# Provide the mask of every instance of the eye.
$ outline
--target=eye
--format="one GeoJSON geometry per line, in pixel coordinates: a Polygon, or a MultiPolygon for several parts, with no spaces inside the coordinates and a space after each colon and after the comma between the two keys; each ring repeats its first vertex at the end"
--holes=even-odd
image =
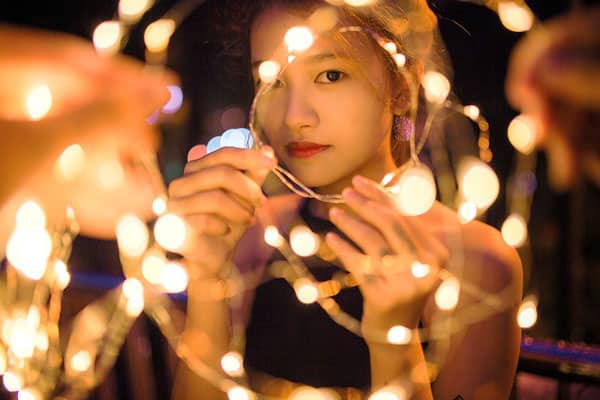
{"type": "Polygon", "coordinates": [[[316,82],[323,83],[331,83],[336,82],[343,78],[345,75],[345,73],[337,70],[328,70],[321,72],[318,76],[317,75],[316,82]]]}

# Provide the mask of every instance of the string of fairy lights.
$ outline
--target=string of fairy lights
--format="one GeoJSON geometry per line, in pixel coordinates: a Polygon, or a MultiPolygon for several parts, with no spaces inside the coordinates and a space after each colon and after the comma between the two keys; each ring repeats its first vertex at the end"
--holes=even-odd
{"type": "MultiPolygon", "coordinates": [[[[42,203],[30,200],[21,205],[15,216],[15,228],[6,245],[7,266],[2,284],[0,366],[4,387],[22,400],[35,400],[52,397],[70,399],[82,398],[101,381],[112,366],[133,322],[143,311],[155,322],[176,353],[192,370],[227,394],[230,400],[268,398],[245,385],[242,349],[244,330],[234,324],[231,348],[221,359],[222,372],[212,369],[196,356],[175,326],[177,320],[184,318],[172,307],[166,294],[184,292],[190,278],[183,262],[167,255],[185,247],[188,229],[184,220],[167,209],[167,193],[154,155],[140,155],[140,160],[152,177],[158,195],[152,205],[156,217],[150,232],[148,223],[134,214],[123,215],[115,228],[122,267],[126,279],[119,287],[85,308],[76,317],[75,322],[94,327],[87,336],[70,338],[65,353],[61,351],[59,322],[62,295],[70,280],[68,264],[72,243],[79,230],[74,210],[66,204],[64,222],[59,226],[49,226],[42,203]]],[[[288,65],[312,46],[316,37],[334,28],[341,34],[360,33],[369,35],[391,59],[409,84],[413,107],[409,112],[413,129],[409,136],[410,156],[406,163],[384,177],[380,183],[404,215],[415,216],[425,213],[431,208],[438,194],[444,203],[456,209],[461,223],[465,224],[482,215],[494,203],[500,191],[500,183],[489,163],[493,156],[489,146],[489,125],[476,105],[462,105],[448,99],[451,86],[444,74],[434,69],[426,69],[421,82],[416,82],[406,68],[407,56],[398,44],[378,36],[359,26],[338,27],[335,8],[323,7],[314,12],[306,26],[292,27],[285,36],[282,45],[288,56],[285,66],[273,60],[265,60],[258,69],[262,83],[251,106],[249,129],[231,129],[208,142],[208,153],[223,147],[260,147],[263,143],[255,108],[288,65]],[[463,157],[455,168],[451,167],[442,147],[430,146],[433,170],[419,159],[420,151],[426,146],[433,121],[439,112],[453,112],[466,116],[478,129],[478,156],[463,157]],[[415,127],[417,97],[421,85],[430,110],[418,143],[415,127]]],[[[286,279],[294,290],[299,301],[306,304],[317,303],[337,323],[358,335],[362,335],[360,322],[345,312],[334,297],[343,290],[359,285],[353,274],[340,271],[327,281],[318,281],[302,260],[319,252],[321,237],[300,223],[284,235],[272,224],[264,228],[264,241],[279,251],[286,260],[268,265],[268,276],[286,279]]],[[[370,339],[400,345],[415,341],[437,341],[511,306],[507,298],[513,288],[507,287],[498,293],[486,293],[476,286],[460,280],[460,270],[442,270],[434,297],[441,316],[430,327],[413,330],[397,324],[382,332],[368,332],[370,339]],[[461,291],[472,296],[479,302],[463,309],[456,309],[461,291]]],[[[129,31],[153,5],[153,0],[120,0],[117,18],[99,24],[92,37],[97,51],[107,56],[118,53],[126,42],[129,31]]],[[[200,0],[180,1],[163,17],[148,25],[144,33],[147,64],[152,68],[161,68],[165,62],[170,38],[184,18],[204,1],[200,0]]],[[[514,184],[509,199],[509,215],[501,227],[501,233],[507,244],[518,248],[527,244],[527,222],[533,194],[514,184]]],[[[514,172],[515,178],[532,172],[535,166],[535,124],[525,115],[519,115],[508,126],[508,139],[519,153],[514,172]]],[[[239,307],[241,295],[261,283],[262,276],[252,273],[242,274],[234,268],[231,278],[207,283],[207,295],[216,300],[228,299],[232,307],[239,307]]],[[[494,0],[480,3],[496,11],[506,29],[522,32],[531,29],[535,18],[523,1],[494,0]]],[[[73,181],[86,164],[85,148],[75,143],[65,149],[55,163],[54,173],[58,183],[73,181]]],[[[52,87],[39,85],[30,89],[22,111],[31,120],[43,119],[52,109],[52,87]]],[[[301,196],[334,203],[343,202],[340,195],[320,195],[306,186],[289,171],[278,164],[272,171],[289,189],[301,196]]],[[[369,400],[404,399],[410,395],[410,382],[400,380],[370,394],[369,400]]],[[[121,166],[113,160],[100,167],[98,173],[98,186],[116,186],[123,177],[121,166]]],[[[537,301],[532,295],[522,301],[517,321],[523,329],[533,326],[537,318],[537,301]]],[[[303,386],[290,393],[289,399],[336,399],[331,391],[303,386]]],[[[181,88],[170,86],[171,100],[147,122],[155,123],[160,113],[169,114],[177,111],[183,102],[181,88]]],[[[432,273],[432,267],[415,259],[409,269],[418,280],[432,273]]],[[[427,359],[433,372],[443,358],[438,350],[428,350],[427,359]]],[[[330,4],[357,7],[369,6],[374,0],[342,0],[330,4]]],[[[452,238],[452,252],[461,257],[460,236],[452,238]]]]}

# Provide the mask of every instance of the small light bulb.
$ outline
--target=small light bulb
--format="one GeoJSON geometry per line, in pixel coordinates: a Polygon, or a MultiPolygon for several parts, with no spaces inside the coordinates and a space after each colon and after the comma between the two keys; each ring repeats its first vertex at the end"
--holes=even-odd
{"type": "Polygon", "coordinates": [[[300,278],[294,282],[293,286],[297,297],[299,301],[305,304],[310,304],[316,302],[319,294],[317,286],[307,278],[300,278]]]}
{"type": "Polygon", "coordinates": [[[162,268],[161,279],[161,284],[165,290],[169,293],[177,293],[185,291],[187,287],[189,279],[186,269],[180,264],[175,262],[169,262],[162,268]]]}
{"type": "Polygon", "coordinates": [[[42,395],[37,389],[33,388],[27,388],[19,391],[17,396],[17,400],[40,400],[42,399],[42,395]]]}
{"type": "Polygon", "coordinates": [[[35,346],[36,329],[32,326],[26,318],[21,317],[14,320],[10,329],[10,335],[8,343],[10,349],[18,358],[30,358],[33,354],[35,346]]]}
{"type": "Polygon", "coordinates": [[[409,343],[412,337],[412,333],[411,330],[403,326],[397,325],[389,329],[387,333],[387,339],[389,343],[401,345],[409,343]]]}
{"type": "Polygon", "coordinates": [[[224,371],[229,375],[233,377],[241,377],[244,373],[243,358],[239,352],[232,351],[225,354],[221,359],[221,366],[224,371]]]}
{"type": "Polygon", "coordinates": [[[78,177],[83,170],[85,163],[85,153],[80,144],[72,144],[63,151],[57,160],[55,165],[54,174],[60,181],[67,182],[73,181],[77,177],[78,177]]]}
{"type": "Polygon", "coordinates": [[[396,54],[397,52],[397,47],[395,43],[393,42],[387,42],[383,44],[383,48],[389,53],[392,55],[396,54]]]}
{"type": "Polygon", "coordinates": [[[168,262],[165,256],[161,252],[157,251],[149,251],[144,257],[142,264],[142,273],[145,279],[149,282],[153,284],[161,284],[162,280],[162,269],[168,262]]]}
{"type": "Polygon", "coordinates": [[[372,4],[377,0],[344,0],[345,3],[351,6],[358,7],[360,7],[372,4]]]}
{"type": "Polygon", "coordinates": [[[404,400],[408,399],[408,395],[406,389],[401,386],[397,385],[390,385],[378,390],[369,396],[367,400],[404,400]]]}
{"type": "Polygon", "coordinates": [[[49,87],[45,85],[41,85],[30,90],[27,96],[26,103],[26,111],[31,120],[40,120],[48,114],[52,106],[53,100],[52,92],[50,91],[49,87]]]}
{"type": "Polygon", "coordinates": [[[473,105],[466,105],[463,110],[464,114],[469,118],[473,120],[477,120],[480,116],[480,110],[477,106],[473,105]]]}
{"type": "Polygon", "coordinates": [[[43,330],[38,331],[35,338],[35,347],[40,350],[44,352],[48,350],[49,344],[48,336],[45,330],[41,329],[43,330]]]}
{"type": "Polygon", "coordinates": [[[183,247],[187,234],[186,222],[180,217],[174,214],[170,214],[165,214],[158,218],[154,226],[154,236],[159,245],[165,249],[171,251],[177,251],[183,247]]]}
{"type": "Polygon", "coordinates": [[[319,237],[315,234],[307,227],[303,225],[297,225],[291,230],[290,235],[290,245],[293,251],[298,255],[302,257],[307,257],[312,255],[316,253],[319,247],[319,237]]]}
{"type": "Polygon", "coordinates": [[[59,289],[64,290],[69,283],[71,278],[66,265],[62,260],[56,260],[54,264],[54,270],[55,282],[59,289]]]}
{"type": "Polygon", "coordinates": [[[16,223],[17,227],[22,228],[44,228],[46,225],[46,215],[44,211],[40,205],[36,201],[29,200],[22,204],[17,211],[16,216],[16,223]]]}
{"type": "Polygon", "coordinates": [[[77,372],[84,372],[88,370],[91,366],[92,360],[89,352],[85,350],[81,350],[72,356],[70,361],[70,365],[73,370],[77,372]]]}
{"type": "Polygon", "coordinates": [[[509,124],[507,131],[508,139],[515,149],[524,154],[529,154],[534,150],[536,142],[536,126],[534,120],[526,115],[522,114],[515,117],[509,124]]]}
{"type": "Polygon", "coordinates": [[[401,53],[398,53],[393,55],[394,60],[397,66],[400,67],[400,68],[405,66],[407,60],[405,55],[401,53]]]}
{"type": "Polygon", "coordinates": [[[154,52],[164,52],[168,46],[171,37],[176,27],[175,21],[171,19],[159,19],[148,26],[144,33],[144,41],[148,50],[154,52]]]}
{"type": "Polygon", "coordinates": [[[116,230],[117,243],[120,251],[128,257],[136,258],[141,256],[145,251],[149,242],[149,233],[146,224],[138,217],[132,214],[126,214],[121,217],[117,223],[116,230]]]}
{"type": "Polygon", "coordinates": [[[250,392],[246,389],[240,386],[236,386],[231,388],[227,391],[228,399],[231,400],[250,400],[251,396],[250,392]]]}
{"type": "Polygon", "coordinates": [[[433,175],[429,169],[424,164],[419,164],[408,168],[402,173],[397,183],[390,190],[394,196],[398,207],[404,215],[413,216],[420,215],[430,210],[434,203],[436,198],[436,187],[433,175]]]}
{"type": "Polygon", "coordinates": [[[442,310],[452,310],[457,306],[459,298],[460,284],[457,278],[451,277],[444,280],[439,286],[435,293],[435,301],[437,306],[442,310]]]}
{"type": "Polygon", "coordinates": [[[167,208],[167,204],[163,196],[158,196],[153,200],[152,205],[152,209],[155,215],[159,216],[165,213],[165,212],[167,208]]]}
{"type": "Polygon", "coordinates": [[[498,15],[504,27],[511,31],[518,32],[524,32],[530,30],[533,24],[534,20],[533,14],[525,4],[518,4],[513,1],[500,1],[498,4],[498,15]]]}
{"type": "Polygon", "coordinates": [[[3,375],[3,383],[7,391],[11,392],[15,392],[21,389],[23,385],[23,379],[21,375],[15,372],[9,371],[3,375]]]}
{"type": "Polygon", "coordinates": [[[273,247],[277,248],[283,245],[284,241],[284,240],[275,226],[270,225],[265,228],[264,235],[264,239],[267,244],[273,247]]]}
{"type": "Polygon", "coordinates": [[[435,104],[439,104],[443,103],[446,99],[450,91],[450,83],[448,79],[442,74],[438,72],[434,71],[427,71],[423,78],[423,85],[425,92],[425,96],[428,101],[435,104]]]}
{"type": "Polygon", "coordinates": [[[415,278],[420,279],[425,277],[430,273],[431,269],[431,268],[428,264],[422,263],[418,261],[414,261],[411,265],[411,272],[412,274],[415,278]]]}
{"type": "Polygon", "coordinates": [[[97,51],[108,54],[116,53],[119,49],[122,35],[122,29],[121,24],[117,21],[106,21],[99,24],[94,31],[93,36],[93,42],[97,51]]]}
{"type": "Polygon", "coordinates": [[[30,279],[39,281],[46,271],[48,259],[52,250],[52,241],[50,236],[46,229],[37,227],[30,228],[17,228],[10,237],[7,244],[6,253],[6,257],[12,265],[30,279]]]}
{"type": "Polygon", "coordinates": [[[142,284],[138,279],[134,278],[128,278],[123,282],[122,287],[123,295],[128,299],[139,298],[143,298],[144,294],[144,288],[142,284]]]}
{"type": "Polygon", "coordinates": [[[479,160],[471,157],[468,157],[459,164],[458,172],[460,189],[465,199],[471,202],[480,209],[484,209],[490,206],[496,199],[499,193],[500,188],[500,184],[497,176],[490,166],[479,160]]]}
{"type": "Polygon", "coordinates": [[[150,7],[153,1],[151,0],[119,0],[119,16],[124,20],[128,22],[134,22],[141,17],[146,10],[150,7]]]}
{"type": "Polygon", "coordinates": [[[259,76],[261,81],[265,83],[271,83],[276,80],[281,69],[280,65],[275,61],[268,60],[261,63],[258,70],[259,76]]]}
{"type": "Polygon", "coordinates": [[[300,26],[289,28],[284,37],[284,42],[286,43],[289,53],[297,52],[301,52],[306,50],[311,47],[314,41],[313,35],[311,31],[308,27],[300,26]]]}
{"type": "Polygon", "coordinates": [[[527,329],[533,327],[537,321],[538,314],[537,311],[537,298],[534,296],[527,296],[523,301],[519,308],[517,317],[518,325],[523,329],[527,329]]]}
{"type": "Polygon", "coordinates": [[[460,222],[464,224],[469,222],[473,220],[477,215],[477,206],[473,202],[469,201],[463,201],[459,207],[458,213],[460,222]]]}
{"type": "Polygon", "coordinates": [[[517,248],[523,245],[527,238],[528,231],[526,222],[523,217],[517,214],[510,214],[507,218],[502,225],[501,229],[501,233],[504,240],[507,244],[513,247],[517,248]]]}

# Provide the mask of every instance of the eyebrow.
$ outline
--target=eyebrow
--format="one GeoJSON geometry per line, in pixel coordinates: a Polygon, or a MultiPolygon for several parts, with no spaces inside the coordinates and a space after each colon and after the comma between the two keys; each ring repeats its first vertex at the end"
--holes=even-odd
{"type": "MultiPolygon", "coordinates": [[[[303,57],[303,60],[310,63],[316,63],[332,59],[350,59],[350,57],[345,55],[341,55],[330,52],[326,52],[322,53],[319,53],[303,57]]],[[[259,60],[252,62],[251,66],[253,70],[257,69],[264,60],[259,60]]]]}

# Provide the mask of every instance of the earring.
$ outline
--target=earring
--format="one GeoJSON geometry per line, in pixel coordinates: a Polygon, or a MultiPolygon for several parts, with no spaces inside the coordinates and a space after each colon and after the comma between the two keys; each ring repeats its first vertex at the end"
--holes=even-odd
{"type": "Polygon", "coordinates": [[[394,136],[397,140],[404,141],[408,141],[412,132],[412,123],[408,117],[398,115],[394,115],[393,124],[393,128],[392,132],[394,136]]]}

